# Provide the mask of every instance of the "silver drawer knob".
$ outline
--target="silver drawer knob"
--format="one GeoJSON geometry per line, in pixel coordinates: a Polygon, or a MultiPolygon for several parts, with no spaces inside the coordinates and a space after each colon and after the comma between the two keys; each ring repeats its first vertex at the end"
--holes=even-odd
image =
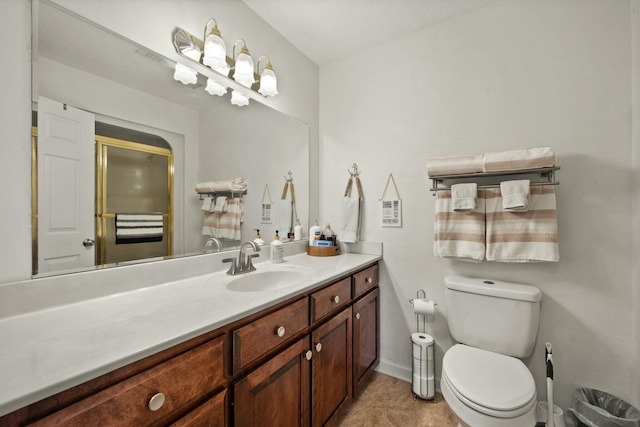
{"type": "Polygon", "coordinates": [[[356,319],[359,320],[361,316],[360,313],[356,313],[355,316],[356,319]]]}
{"type": "Polygon", "coordinates": [[[337,304],[339,303],[340,299],[341,298],[337,295],[333,297],[332,296],[332,301],[337,304]]]}
{"type": "Polygon", "coordinates": [[[277,328],[276,333],[278,336],[279,337],[283,337],[285,335],[286,331],[284,326],[281,326],[277,328]]]}
{"type": "Polygon", "coordinates": [[[311,360],[312,358],[312,352],[313,351],[309,350],[305,353],[305,357],[307,360],[311,360]]]}
{"type": "Polygon", "coordinates": [[[315,347],[315,348],[317,352],[321,352],[322,348],[322,344],[321,343],[317,343],[315,347]]]}
{"type": "Polygon", "coordinates": [[[149,401],[148,406],[151,411],[156,411],[160,409],[163,405],[165,402],[165,395],[162,393],[156,393],[149,401]]]}

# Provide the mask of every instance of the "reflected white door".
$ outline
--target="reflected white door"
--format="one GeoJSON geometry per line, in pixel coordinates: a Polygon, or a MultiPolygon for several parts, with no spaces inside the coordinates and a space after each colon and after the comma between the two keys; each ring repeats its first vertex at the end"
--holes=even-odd
{"type": "Polygon", "coordinates": [[[38,141],[37,145],[38,183],[38,273],[57,271],[94,265],[95,257],[94,181],[95,173],[95,115],[42,97],[38,98],[38,141]]]}

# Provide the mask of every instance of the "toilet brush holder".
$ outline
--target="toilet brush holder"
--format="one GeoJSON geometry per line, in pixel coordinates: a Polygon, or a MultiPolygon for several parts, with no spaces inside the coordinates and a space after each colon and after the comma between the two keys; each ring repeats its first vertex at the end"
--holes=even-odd
{"type": "MultiPolygon", "coordinates": [[[[554,404],[553,407],[553,415],[554,427],[566,427],[563,410],[558,406],[554,404]]],[[[546,423],[547,419],[548,409],[548,401],[539,401],[537,405],[537,420],[540,424],[540,422],[546,423]]]]}

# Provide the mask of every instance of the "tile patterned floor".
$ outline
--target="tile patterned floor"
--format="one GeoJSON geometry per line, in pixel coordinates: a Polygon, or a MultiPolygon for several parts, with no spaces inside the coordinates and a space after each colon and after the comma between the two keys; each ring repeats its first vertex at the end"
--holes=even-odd
{"type": "Polygon", "coordinates": [[[414,400],[410,384],[405,382],[376,372],[372,379],[359,397],[355,399],[350,407],[340,420],[339,427],[381,427],[385,426],[420,427],[457,427],[456,422],[441,394],[436,394],[436,403],[419,399],[414,400]]]}

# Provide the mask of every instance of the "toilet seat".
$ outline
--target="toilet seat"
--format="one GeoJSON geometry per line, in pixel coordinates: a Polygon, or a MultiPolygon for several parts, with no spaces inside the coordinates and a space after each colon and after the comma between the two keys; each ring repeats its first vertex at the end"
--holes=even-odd
{"type": "Polygon", "coordinates": [[[487,415],[500,418],[513,418],[521,415],[532,409],[536,402],[536,392],[535,383],[531,374],[526,367],[519,359],[460,344],[456,344],[445,353],[443,361],[442,378],[456,398],[474,410],[487,415]]]}

